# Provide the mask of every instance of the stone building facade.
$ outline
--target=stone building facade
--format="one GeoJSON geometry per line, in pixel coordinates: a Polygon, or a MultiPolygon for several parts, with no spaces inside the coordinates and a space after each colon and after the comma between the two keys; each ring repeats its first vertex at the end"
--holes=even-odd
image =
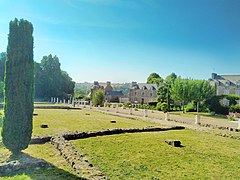
{"type": "Polygon", "coordinates": [[[92,96],[96,90],[103,90],[104,92],[105,98],[105,102],[113,102],[118,103],[120,98],[124,97],[123,93],[121,92],[123,91],[114,91],[112,85],[111,87],[111,82],[107,81],[107,83],[103,84],[102,82],[101,85],[98,81],[94,81],[94,83],[91,89],[90,96],[92,99],[92,96]]]}
{"type": "Polygon", "coordinates": [[[142,83],[132,82],[129,93],[129,100],[131,103],[140,104],[145,104],[151,101],[157,101],[157,93],[158,85],[156,84],[150,84],[142,83]]]}
{"type": "Polygon", "coordinates": [[[219,75],[215,73],[212,73],[212,78],[210,79],[210,83],[216,87],[216,95],[224,95],[235,94],[239,96],[240,96],[240,75],[219,75]]]}

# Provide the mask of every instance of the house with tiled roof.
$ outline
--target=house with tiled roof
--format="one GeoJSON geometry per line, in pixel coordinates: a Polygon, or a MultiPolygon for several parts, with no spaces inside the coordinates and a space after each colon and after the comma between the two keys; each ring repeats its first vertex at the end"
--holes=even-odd
{"type": "Polygon", "coordinates": [[[94,83],[91,89],[91,91],[90,95],[92,99],[92,96],[96,90],[103,90],[104,92],[105,98],[105,102],[117,102],[117,103],[121,100],[119,99],[124,97],[124,93],[123,95],[122,91],[114,91],[112,85],[111,87],[111,82],[108,81],[107,83],[99,83],[98,81],[94,81],[94,83]]]}
{"type": "Polygon", "coordinates": [[[240,96],[240,75],[219,75],[215,73],[212,73],[212,78],[210,79],[210,83],[216,87],[216,95],[224,95],[235,94],[239,96],[240,96]]]}
{"type": "Polygon", "coordinates": [[[152,84],[142,83],[132,82],[130,89],[129,96],[129,101],[133,103],[140,104],[145,104],[151,101],[157,101],[157,95],[158,85],[156,84],[152,84]]]}

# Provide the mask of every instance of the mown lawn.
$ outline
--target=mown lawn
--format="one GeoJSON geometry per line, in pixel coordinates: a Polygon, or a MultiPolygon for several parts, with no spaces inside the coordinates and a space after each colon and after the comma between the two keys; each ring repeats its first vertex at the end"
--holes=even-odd
{"type": "MultiPolygon", "coordinates": [[[[60,156],[58,151],[56,151],[52,145],[48,143],[47,143],[43,145],[30,145],[27,149],[23,151],[23,156],[31,157],[32,159],[36,158],[40,158],[53,165],[51,168],[47,167],[37,169],[33,170],[30,166],[28,170],[16,174],[12,174],[7,177],[5,176],[3,177],[2,178],[0,174],[0,179],[8,180],[29,179],[49,179],[47,180],[56,179],[68,179],[72,180],[76,179],[80,179],[80,176],[75,173],[70,167],[68,163],[60,156]]],[[[3,156],[0,161],[0,163],[9,160],[10,155],[9,151],[2,147],[1,149],[0,147],[0,152],[3,156]]]]}
{"type": "MultiPolygon", "coordinates": [[[[123,118],[115,116],[106,115],[102,113],[80,110],[51,109],[35,109],[34,113],[39,115],[34,116],[33,123],[33,134],[38,135],[57,134],[69,131],[83,130],[84,131],[94,130],[98,130],[110,128],[123,128],[140,127],[144,127],[157,124],[140,121],[142,120],[135,120],[123,118]],[[40,128],[40,124],[47,123],[50,128],[44,129],[40,128]],[[116,120],[116,123],[110,123],[110,120],[116,120]]],[[[37,170],[32,171],[28,170],[20,174],[12,175],[9,177],[3,177],[2,178],[0,174],[0,179],[53,179],[78,179],[79,177],[70,167],[64,159],[60,156],[58,151],[55,150],[53,146],[48,143],[42,145],[30,145],[27,149],[23,151],[25,155],[30,156],[33,158],[41,158],[50,163],[55,167],[51,168],[41,168],[37,170]]],[[[2,146],[0,141],[0,162],[8,161],[10,156],[10,152],[2,146]]],[[[1,131],[1,125],[0,127],[0,133],[1,131]]]]}
{"type": "Polygon", "coordinates": [[[182,130],[178,131],[171,131],[148,133],[125,134],[91,138],[87,139],[71,141],[78,150],[83,153],[93,164],[104,172],[111,179],[240,179],[240,141],[204,133],[188,130],[182,130]],[[183,147],[181,148],[177,148],[167,145],[164,141],[167,139],[176,139],[181,140],[183,147]]]}
{"type": "Polygon", "coordinates": [[[118,116],[106,115],[107,114],[92,111],[82,110],[77,110],[55,109],[35,109],[34,113],[39,114],[36,116],[34,116],[33,123],[33,135],[59,134],[64,132],[80,130],[85,131],[99,130],[103,129],[118,128],[134,128],[150,126],[160,126],[157,124],[141,121],[143,120],[136,120],[119,117],[118,116]],[[40,128],[40,124],[48,124],[49,128],[44,129],[40,128]],[[111,120],[115,120],[117,123],[110,123],[111,120]]]}

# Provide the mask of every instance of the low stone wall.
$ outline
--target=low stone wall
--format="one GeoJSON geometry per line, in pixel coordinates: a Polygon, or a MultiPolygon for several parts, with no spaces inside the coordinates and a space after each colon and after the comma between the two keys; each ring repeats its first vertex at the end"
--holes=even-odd
{"type": "Polygon", "coordinates": [[[82,132],[77,132],[79,131],[67,133],[63,134],[63,137],[67,140],[72,140],[88,138],[93,137],[102,136],[118,134],[131,133],[148,132],[160,131],[177,130],[181,130],[185,128],[181,126],[176,126],[167,128],[154,127],[136,128],[121,129],[121,128],[114,129],[110,129],[98,131],[82,132]]]}
{"type": "Polygon", "coordinates": [[[50,135],[42,137],[36,136],[31,138],[31,144],[43,144],[50,141],[51,138],[55,136],[61,136],[65,138],[65,140],[72,140],[88,138],[93,137],[110,135],[128,133],[132,133],[147,132],[160,131],[177,130],[181,130],[185,128],[181,126],[174,126],[172,127],[166,128],[154,127],[136,128],[131,128],[123,129],[119,128],[115,129],[109,129],[98,131],[91,131],[87,132],[79,131],[72,132],[56,135],[50,135]]]}
{"type": "Polygon", "coordinates": [[[84,155],[79,154],[69,141],[65,140],[63,136],[53,136],[51,139],[51,145],[52,143],[55,147],[57,149],[61,152],[60,153],[71,166],[77,173],[82,175],[83,178],[95,180],[107,179],[101,171],[100,171],[91,164],[87,159],[82,156],[84,155]]]}

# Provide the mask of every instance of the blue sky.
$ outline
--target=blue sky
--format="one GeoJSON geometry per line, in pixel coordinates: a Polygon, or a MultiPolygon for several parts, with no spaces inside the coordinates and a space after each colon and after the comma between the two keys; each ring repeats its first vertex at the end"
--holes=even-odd
{"type": "Polygon", "coordinates": [[[210,78],[212,72],[223,74],[240,74],[240,0],[234,0],[122,0],[20,0],[16,1],[12,0],[0,0],[0,52],[6,51],[9,22],[16,17],[28,20],[34,25],[34,60],[40,62],[43,55],[53,54],[59,57],[62,69],[67,71],[76,82],[92,81],[132,82],[130,81],[145,82],[150,73],[155,72],[164,78],[172,72],[183,77],[190,77],[196,79],[206,79],[210,78]]]}

